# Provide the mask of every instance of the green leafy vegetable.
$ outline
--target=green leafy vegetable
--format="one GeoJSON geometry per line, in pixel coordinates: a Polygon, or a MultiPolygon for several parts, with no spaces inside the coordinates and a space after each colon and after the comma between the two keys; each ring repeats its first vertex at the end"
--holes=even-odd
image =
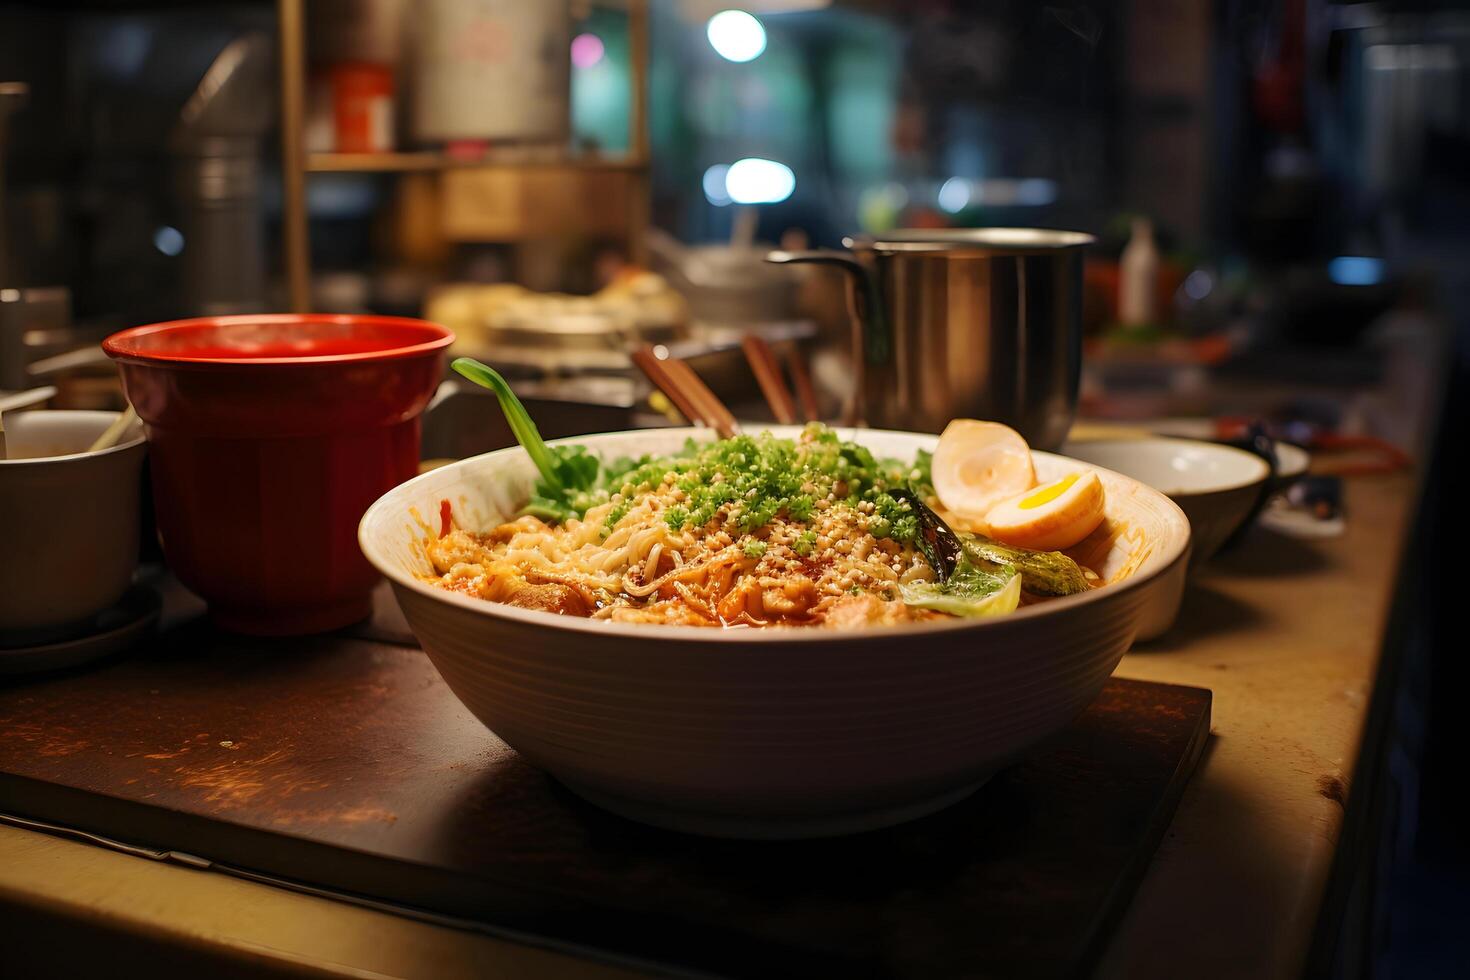
{"type": "Polygon", "coordinates": [[[1080,566],[1068,556],[1059,552],[1041,552],[1004,545],[982,536],[960,533],[960,537],[969,560],[976,563],[984,562],[1012,566],[1020,573],[1025,591],[1040,596],[1063,596],[1088,591],[1091,587],[1080,566]]]}
{"type": "Polygon", "coordinates": [[[554,522],[582,516],[591,507],[610,500],[610,492],[604,484],[601,462],[578,445],[552,447],[547,445],[525,408],[503,377],[492,368],[473,359],[461,357],[452,362],[453,369],[470,380],[493,391],[512,432],[530,457],[540,475],[530,499],[521,512],[554,522]]]}
{"type": "Polygon", "coordinates": [[[958,616],[974,617],[1000,615],[1014,611],[1019,605],[1022,582],[1021,575],[1007,566],[984,568],[964,564],[947,581],[905,584],[899,587],[903,602],[910,607],[930,609],[958,616]]]}
{"type": "Polygon", "coordinates": [[[452,368],[466,378],[494,392],[509,426],[519,443],[529,455],[550,490],[559,491],[564,489],[558,469],[558,462],[541,436],[529,414],[504,378],[492,368],[471,358],[461,357],[452,362],[452,368]]]}

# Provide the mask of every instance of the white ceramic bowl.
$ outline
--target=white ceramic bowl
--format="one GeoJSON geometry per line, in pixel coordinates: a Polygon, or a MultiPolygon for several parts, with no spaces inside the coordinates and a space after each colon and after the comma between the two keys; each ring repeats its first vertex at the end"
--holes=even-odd
{"type": "MultiPolygon", "coordinates": [[[[1153,583],[1186,560],[1188,521],[1169,499],[1129,478],[1102,471],[1109,520],[1073,553],[1113,583],[1088,593],[1030,606],[1004,617],[846,631],[818,629],[722,630],[590,621],[491,603],[435,588],[415,576],[429,571],[419,519],[434,520],[447,499],[460,526],[487,530],[514,513],[528,494],[534,470],[517,447],[454,463],[411,480],[378,499],[361,520],[359,539],[366,556],[390,581],[411,627],[452,690],[473,713],[511,746],[584,797],[633,819],[699,833],[765,838],[821,836],[869,829],[931,812],[965,796],[1033,743],[1063,727],[1094,698],[1132,641],[1153,583]]],[[[605,457],[673,452],[689,437],[710,438],[705,430],[667,428],[570,439],[605,457]]],[[[842,432],[884,457],[908,458],[935,445],[936,436],[862,430],[842,432]]],[[[1048,480],[1081,467],[1064,457],[1035,453],[1038,476],[1048,480]]],[[[773,427],[775,435],[794,436],[799,428],[773,427]]]]}
{"type": "Polygon", "coordinates": [[[1277,462],[1276,478],[1278,482],[1278,490],[1305,475],[1310,467],[1311,457],[1307,450],[1293,444],[1278,441],[1274,445],[1277,462]]]}
{"type": "Polygon", "coordinates": [[[0,462],[0,645],[22,635],[83,624],[115,603],[129,587],[138,557],[140,474],[145,448],[141,427],[134,425],[118,446],[97,453],[85,451],[117,418],[117,413],[89,411],[27,411],[4,416],[8,457],[0,462]]]}

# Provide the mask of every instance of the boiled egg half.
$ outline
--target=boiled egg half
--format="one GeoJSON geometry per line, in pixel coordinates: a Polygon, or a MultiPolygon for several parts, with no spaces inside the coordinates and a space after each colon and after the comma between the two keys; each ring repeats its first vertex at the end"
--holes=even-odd
{"type": "Polygon", "coordinates": [[[1034,550],[1053,551],[1068,548],[1080,542],[1095,530],[1104,518],[1104,489],[1096,473],[1090,470],[1069,475],[1013,496],[995,505],[986,515],[984,521],[991,537],[1005,544],[1034,550]]]}
{"type": "Polygon", "coordinates": [[[1029,446],[1018,432],[1000,423],[959,418],[949,423],[941,435],[932,458],[931,474],[936,495],[946,511],[963,521],[980,523],[996,504],[1032,487],[1036,481],[1029,446]]]}

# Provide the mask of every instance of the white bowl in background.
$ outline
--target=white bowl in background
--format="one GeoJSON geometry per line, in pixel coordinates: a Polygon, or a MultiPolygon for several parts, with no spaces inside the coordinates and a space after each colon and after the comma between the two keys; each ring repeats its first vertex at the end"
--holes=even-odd
{"type": "Polygon", "coordinates": [[[1307,450],[1293,444],[1278,441],[1273,444],[1277,459],[1276,480],[1278,490],[1305,475],[1310,467],[1311,456],[1307,450]]]}
{"type": "Polygon", "coordinates": [[[141,469],[146,447],[141,427],[135,425],[114,448],[91,453],[86,450],[118,417],[118,413],[93,411],[28,411],[5,414],[7,458],[0,461],[0,643],[33,642],[35,631],[61,630],[86,622],[116,602],[129,587],[138,560],[141,469]]]}
{"type": "MultiPolygon", "coordinates": [[[[358,539],[368,559],[389,579],[407,620],[450,688],[477,717],[518,752],[594,803],[642,822],[718,836],[778,838],[825,836],[879,827],[929,813],[967,795],[1032,744],[1065,726],[1092,700],[1132,642],[1153,590],[1187,559],[1189,523],[1169,499],[1130,478],[1102,470],[1109,519],[1072,553],[1112,583],[1090,592],[1031,605],[1002,617],[840,631],[812,628],[730,630],[594,621],[497,604],[440,589],[418,577],[432,571],[422,547],[427,525],[447,499],[459,526],[487,530],[516,513],[535,478],[528,456],[517,447],[453,463],[410,480],[381,497],[363,516],[358,539]]],[[[688,438],[709,439],[708,430],[665,428],[567,439],[605,457],[674,453],[688,438]]],[[[918,449],[934,449],[937,436],[872,430],[841,430],[882,457],[912,459],[918,449]]],[[[1083,465],[1038,451],[1034,456],[1040,479],[1057,478],[1083,465]]],[[[792,438],[800,428],[775,426],[772,433],[792,438]]]]}
{"type": "MultiPolygon", "coordinates": [[[[1189,570],[1210,559],[1257,511],[1272,488],[1279,489],[1306,474],[1311,456],[1298,446],[1276,442],[1277,467],[1274,478],[1269,464],[1254,453],[1219,443],[1171,437],[1129,437],[1069,442],[1063,449],[1068,455],[1130,476],[1162,492],[1175,501],[1189,518],[1193,545],[1189,570]]],[[[1176,618],[1186,579],[1181,568],[1172,606],[1162,600],[1166,590],[1159,589],[1160,602],[1145,618],[1137,639],[1150,640],[1166,632],[1176,618]]]]}

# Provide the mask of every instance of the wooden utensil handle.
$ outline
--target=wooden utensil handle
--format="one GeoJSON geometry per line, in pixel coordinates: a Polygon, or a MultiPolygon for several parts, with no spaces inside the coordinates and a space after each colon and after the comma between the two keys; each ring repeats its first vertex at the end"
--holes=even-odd
{"type": "Polygon", "coordinates": [[[654,385],[660,389],[690,421],[712,428],[723,438],[727,438],[739,431],[739,426],[733,414],[684,361],[672,357],[658,358],[651,346],[645,345],[632,351],[632,359],[654,385]]]}
{"type": "Polygon", "coordinates": [[[776,420],[782,424],[793,424],[797,417],[795,403],[782,375],[780,367],[769,345],[764,339],[754,334],[747,334],[742,339],[742,350],[762,392],[776,420]]]}
{"type": "Polygon", "coordinates": [[[805,359],[798,343],[793,341],[788,349],[787,362],[802,412],[802,421],[807,422],[818,421],[821,417],[819,403],[805,359]]]}

